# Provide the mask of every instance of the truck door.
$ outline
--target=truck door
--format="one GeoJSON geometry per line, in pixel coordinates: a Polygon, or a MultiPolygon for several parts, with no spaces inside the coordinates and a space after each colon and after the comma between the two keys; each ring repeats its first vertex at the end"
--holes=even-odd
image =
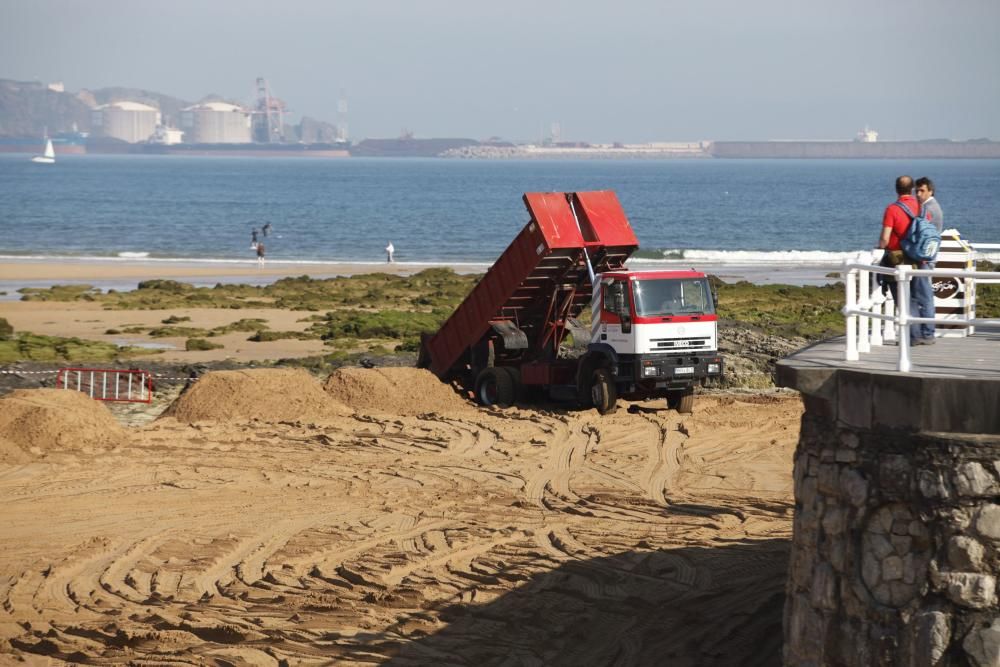
{"type": "Polygon", "coordinates": [[[633,353],[635,340],[630,295],[629,282],[624,279],[615,279],[602,285],[602,299],[601,322],[599,341],[612,346],[616,352],[623,354],[633,353]]]}

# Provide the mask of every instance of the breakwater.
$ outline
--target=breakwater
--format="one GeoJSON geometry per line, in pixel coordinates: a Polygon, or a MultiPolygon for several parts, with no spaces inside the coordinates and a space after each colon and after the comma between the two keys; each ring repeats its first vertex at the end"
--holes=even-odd
{"type": "Polygon", "coordinates": [[[715,158],[777,158],[812,159],[1000,159],[1000,142],[986,141],[955,142],[951,141],[888,141],[870,142],[848,141],[717,141],[709,145],[707,153],[715,158]]]}

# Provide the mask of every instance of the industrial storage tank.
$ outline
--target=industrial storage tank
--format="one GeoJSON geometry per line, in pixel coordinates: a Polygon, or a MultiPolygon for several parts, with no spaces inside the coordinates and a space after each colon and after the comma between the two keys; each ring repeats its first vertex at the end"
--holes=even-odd
{"type": "Polygon", "coordinates": [[[118,101],[95,108],[92,113],[92,128],[95,135],[113,138],[132,143],[145,142],[154,132],[161,119],[160,111],[156,108],[142,103],[130,101],[118,101]]]}
{"type": "Polygon", "coordinates": [[[180,126],[185,133],[185,140],[194,143],[219,144],[248,143],[252,141],[250,112],[240,106],[222,102],[207,102],[188,107],[181,111],[180,126]]]}

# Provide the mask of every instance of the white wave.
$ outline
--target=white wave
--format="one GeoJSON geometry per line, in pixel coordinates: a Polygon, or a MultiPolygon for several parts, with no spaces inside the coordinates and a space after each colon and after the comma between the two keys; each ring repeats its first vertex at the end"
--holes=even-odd
{"type": "Polygon", "coordinates": [[[633,263],[690,263],[734,265],[778,264],[785,265],[837,265],[849,260],[854,260],[860,256],[871,258],[871,250],[859,250],[847,252],[838,252],[815,250],[749,251],[729,250],[669,249],[663,251],[663,258],[652,259],[643,257],[631,259],[633,263]]]}
{"type": "Polygon", "coordinates": [[[137,259],[146,258],[149,256],[150,252],[134,252],[125,251],[117,253],[117,257],[127,259],[137,259]]]}

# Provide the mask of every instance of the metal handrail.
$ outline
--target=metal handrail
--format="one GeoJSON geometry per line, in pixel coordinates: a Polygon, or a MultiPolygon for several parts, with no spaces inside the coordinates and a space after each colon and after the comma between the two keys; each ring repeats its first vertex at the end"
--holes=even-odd
{"type": "MultiPolygon", "coordinates": [[[[952,277],[965,280],[967,294],[974,294],[973,286],[977,282],[997,282],[997,273],[959,269],[914,269],[905,263],[893,268],[859,261],[844,263],[846,297],[843,311],[846,321],[846,341],[845,360],[858,361],[862,352],[870,352],[871,348],[895,337],[896,328],[900,333],[898,340],[899,356],[897,368],[900,372],[910,372],[911,366],[908,326],[912,324],[928,324],[941,323],[965,328],[983,325],[1000,325],[1000,319],[969,318],[949,319],[912,317],[909,313],[910,279],[914,277],[952,277]],[[896,279],[898,301],[894,306],[872,286],[873,277],[878,274],[892,276],[896,279]]],[[[975,244],[979,247],[1000,246],[1000,244],[975,244]]]]}

